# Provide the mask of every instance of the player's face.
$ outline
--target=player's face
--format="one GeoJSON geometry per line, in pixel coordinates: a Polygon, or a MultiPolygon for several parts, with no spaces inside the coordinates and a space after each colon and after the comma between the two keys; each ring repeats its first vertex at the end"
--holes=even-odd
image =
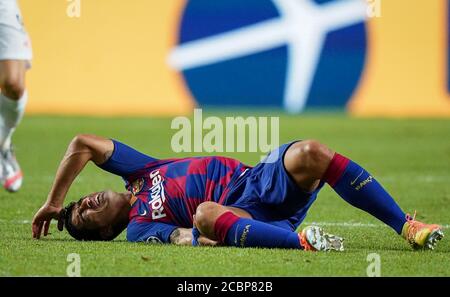
{"type": "Polygon", "coordinates": [[[123,193],[118,193],[108,190],[106,191],[93,193],[80,199],[73,208],[72,217],[72,224],[77,228],[93,229],[98,229],[114,225],[128,215],[129,207],[129,194],[123,193]]]}

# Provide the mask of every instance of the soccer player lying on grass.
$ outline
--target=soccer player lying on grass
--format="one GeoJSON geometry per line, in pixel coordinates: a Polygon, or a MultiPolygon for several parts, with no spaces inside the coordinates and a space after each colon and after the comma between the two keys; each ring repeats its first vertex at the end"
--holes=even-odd
{"type": "Polygon", "coordinates": [[[433,249],[437,241],[444,237],[440,226],[421,223],[403,212],[393,199],[369,173],[357,164],[316,141],[309,140],[292,142],[281,146],[268,155],[267,159],[253,168],[233,159],[222,157],[201,157],[159,160],[143,154],[117,141],[90,135],[79,135],[72,140],[59,167],[52,187],[46,202],[35,215],[32,224],[33,237],[39,239],[42,231],[47,236],[51,219],[57,219],[59,231],[65,227],[71,236],[78,240],[112,240],[127,227],[127,240],[133,242],[158,242],[185,245],[220,245],[244,247],[290,248],[308,250],[343,250],[342,238],[328,234],[316,226],[308,227],[298,234],[295,230],[303,220],[321,188],[326,182],[348,203],[367,212],[382,221],[404,237],[415,248],[433,249]],[[124,177],[127,191],[123,193],[108,191],[93,193],[63,208],[64,199],[73,181],[90,160],[108,172],[124,177]]]}

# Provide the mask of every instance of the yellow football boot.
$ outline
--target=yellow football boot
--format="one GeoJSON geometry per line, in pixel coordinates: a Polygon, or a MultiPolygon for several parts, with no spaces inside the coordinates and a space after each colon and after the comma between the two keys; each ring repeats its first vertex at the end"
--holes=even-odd
{"type": "Polygon", "coordinates": [[[439,240],[440,240],[445,236],[440,226],[435,224],[426,224],[416,220],[415,219],[416,214],[411,218],[409,214],[407,214],[407,222],[404,224],[401,235],[409,242],[413,249],[426,249],[433,250],[439,240]]]}

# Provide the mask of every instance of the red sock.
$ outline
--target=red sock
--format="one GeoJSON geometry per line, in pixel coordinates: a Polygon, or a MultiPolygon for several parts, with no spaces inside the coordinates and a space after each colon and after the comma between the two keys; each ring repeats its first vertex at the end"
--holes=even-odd
{"type": "Polygon", "coordinates": [[[330,186],[334,187],[344,172],[347,166],[350,161],[349,159],[337,153],[335,153],[322,179],[323,181],[327,182],[330,186]]]}
{"type": "Polygon", "coordinates": [[[225,242],[226,237],[229,230],[235,222],[239,220],[239,217],[235,215],[230,211],[224,213],[216,220],[214,228],[216,237],[218,241],[218,242],[223,243],[225,242]]]}

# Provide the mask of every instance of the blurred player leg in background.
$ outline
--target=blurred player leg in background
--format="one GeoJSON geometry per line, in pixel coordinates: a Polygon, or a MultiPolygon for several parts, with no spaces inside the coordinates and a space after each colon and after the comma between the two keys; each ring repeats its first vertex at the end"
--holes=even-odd
{"type": "Polygon", "coordinates": [[[19,190],[22,184],[22,173],[12,148],[11,142],[12,136],[24,113],[27,100],[27,93],[25,87],[25,74],[30,65],[32,54],[30,40],[24,28],[20,11],[18,6],[16,0],[0,0],[0,105],[0,160],[1,162],[0,175],[1,182],[5,189],[11,192],[15,192],[19,190]]]}

